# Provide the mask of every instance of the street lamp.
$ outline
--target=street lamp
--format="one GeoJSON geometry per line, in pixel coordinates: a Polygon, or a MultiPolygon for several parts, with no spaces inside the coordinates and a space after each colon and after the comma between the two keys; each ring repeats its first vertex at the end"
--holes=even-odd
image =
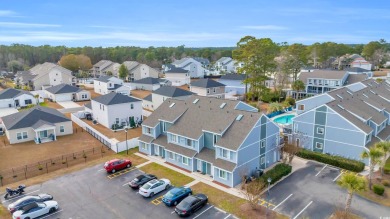
{"type": "Polygon", "coordinates": [[[128,148],[127,135],[128,129],[126,126],[125,130],[126,136],[126,142],[127,156],[128,154],[128,148]]]}
{"type": "Polygon", "coordinates": [[[269,203],[269,190],[270,184],[272,180],[270,177],[267,179],[268,184],[267,191],[267,200],[265,201],[267,201],[266,216],[268,216],[268,211],[269,205],[268,201],[269,203]]]}

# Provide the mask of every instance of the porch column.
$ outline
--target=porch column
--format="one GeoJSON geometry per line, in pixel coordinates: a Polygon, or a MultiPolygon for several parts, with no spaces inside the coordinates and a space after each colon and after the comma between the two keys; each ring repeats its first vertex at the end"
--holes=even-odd
{"type": "Polygon", "coordinates": [[[54,140],[56,141],[57,140],[56,131],[56,127],[53,128],[54,134],[54,140]]]}
{"type": "Polygon", "coordinates": [[[38,140],[38,133],[39,132],[35,131],[36,135],[36,139],[38,140]]]}

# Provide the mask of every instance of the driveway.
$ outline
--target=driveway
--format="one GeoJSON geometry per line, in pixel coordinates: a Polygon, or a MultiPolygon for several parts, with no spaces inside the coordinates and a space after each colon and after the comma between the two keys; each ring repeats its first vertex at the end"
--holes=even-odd
{"type": "MultiPolygon", "coordinates": [[[[298,170],[288,177],[270,189],[268,197],[266,192],[262,198],[270,203],[269,207],[276,211],[289,216],[294,219],[307,217],[312,218],[327,218],[337,209],[344,209],[347,195],[346,190],[340,188],[336,183],[337,179],[341,176],[344,171],[330,166],[309,161],[304,168],[298,170]]],[[[352,212],[364,218],[379,218],[390,217],[390,209],[386,207],[356,195],[354,195],[352,202],[352,212]]]]}
{"type": "Polygon", "coordinates": [[[78,108],[81,106],[76,103],[72,101],[61,101],[56,103],[58,103],[58,104],[62,106],[62,107],[66,109],[73,108],[78,108]]]}
{"type": "Polygon", "coordinates": [[[0,118],[5,116],[19,112],[17,109],[13,108],[1,108],[0,111],[0,118]]]}
{"type": "MultiPolygon", "coordinates": [[[[60,209],[56,212],[43,218],[47,219],[52,218],[66,219],[71,218],[92,218],[97,219],[118,218],[122,219],[133,218],[178,218],[172,207],[167,207],[161,202],[161,198],[166,192],[159,193],[153,198],[145,198],[138,194],[138,190],[133,190],[128,187],[127,183],[136,176],[142,172],[136,168],[118,172],[113,175],[108,175],[102,168],[103,164],[88,168],[53,179],[39,185],[30,186],[26,190],[26,194],[31,194],[48,193],[53,195],[55,200],[59,203],[60,209]]],[[[208,204],[202,208],[190,217],[192,219],[205,219],[209,218],[224,219],[233,219],[233,216],[218,209],[213,206],[208,204]]],[[[1,203],[5,206],[16,200],[7,201],[3,200],[1,194],[1,203]]]]}

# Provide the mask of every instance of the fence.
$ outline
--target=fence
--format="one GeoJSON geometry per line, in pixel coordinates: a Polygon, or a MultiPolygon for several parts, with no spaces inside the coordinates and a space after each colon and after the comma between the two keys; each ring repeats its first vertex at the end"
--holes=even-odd
{"type": "Polygon", "coordinates": [[[133,138],[128,140],[127,140],[127,144],[126,146],[126,141],[120,142],[119,142],[115,145],[117,146],[116,150],[117,151],[113,150],[118,153],[119,152],[125,151],[125,150],[137,147],[138,145],[138,138],[133,138]]]}
{"type": "Polygon", "coordinates": [[[50,173],[50,172],[64,168],[67,168],[71,166],[101,157],[110,152],[108,149],[103,146],[92,148],[77,152],[62,155],[30,164],[9,169],[4,169],[0,170],[0,186],[2,186],[44,174],[50,173]]]}

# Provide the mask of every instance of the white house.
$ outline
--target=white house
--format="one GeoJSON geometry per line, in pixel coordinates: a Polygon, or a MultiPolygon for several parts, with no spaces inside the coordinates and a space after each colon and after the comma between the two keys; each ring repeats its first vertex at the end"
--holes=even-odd
{"type": "Polygon", "coordinates": [[[90,99],[91,95],[89,91],[80,89],[80,88],[73,86],[65,84],[61,84],[51,87],[50,87],[45,90],[47,97],[51,100],[55,102],[66,101],[85,101],[90,99]]]}
{"type": "MultiPolygon", "coordinates": [[[[225,90],[226,94],[233,95],[241,95],[245,94],[245,90],[246,86],[243,82],[245,79],[246,75],[244,74],[225,74],[227,75],[222,75],[220,79],[218,81],[223,84],[226,85],[225,90]]],[[[248,90],[250,86],[248,84],[248,90]]]]}
{"type": "Polygon", "coordinates": [[[129,87],[125,85],[124,84],[123,80],[113,76],[102,76],[94,80],[94,91],[97,93],[104,95],[113,92],[129,95],[130,93],[130,87],[129,87]]]}
{"type": "Polygon", "coordinates": [[[86,111],[91,112],[94,120],[106,127],[112,129],[115,124],[120,127],[129,126],[132,119],[136,123],[142,120],[142,100],[117,93],[113,92],[95,98],[91,100],[91,104],[85,105],[86,111]]]}
{"type": "Polygon", "coordinates": [[[204,96],[220,98],[224,99],[225,97],[225,87],[226,85],[212,79],[200,79],[196,81],[191,83],[190,87],[190,91],[200,96],[204,96]]]}
{"type": "Polygon", "coordinates": [[[170,68],[165,70],[165,78],[170,81],[172,86],[181,86],[186,84],[190,84],[190,76],[189,71],[181,68],[177,68],[172,66],[170,66],[170,68]]]}
{"type": "Polygon", "coordinates": [[[171,65],[173,65],[177,68],[181,68],[187,70],[188,70],[189,73],[191,78],[203,78],[205,74],[206,76],[208,72],[208,71],[201,62],[198,61],[193,58],[188,57],[178,60],[174,61],[171,65]]]}
{"type": "Polygon", "coordinates": [[[57,136],[69,135],[73,133],[72,121],[63,114],[58,111],[58,110],[50,108],[38,106],[13,114],[2,117],[3,123],[5,130],[6,135],[11,145],[12,144],[30,141],[34,141],[38,144],[57,140],[57,136]]]}
{"type": "Polygon", "coordinates": [[[216,61],[215,66],[216,70],[222,72],[220,71],[228,73],[236,72],[236,68],[235,63],[236,63],[232,58],[228,57],[221,57],[220,59],[216,61]]]}
{"type": "Polygon", "coordinates": [[[350,64],[351,68],[357,67],[362,68],[367,70],[371,70],[372,68],[372,64],[367,61],[363,58],[362,57],[360,58],[353,59],[355,60],[350,64]]]}
{"type": "Polygon", "coordinates": [[[140,80],[141,79],[150,77],[153,78],[158,78],[159,76],[159,71],[145,64],[139,63],[135,61],[126,61],[122,63],[127,67],[128,71],[128,75],[127,80],[131,82],[132,81],[140,80]]]}
{"type": "Polygon", "coordinates": [[[143,99],[143,108],[150,110],[154,110],[158,108],[165,100],[173,98],[173,99],[177,99],[184,100],[188,98],[195,93],[175,87],[169,86],[164,86],[154,91],[143,99]]]}
{"type": "Polygon", "coordinates": [[[31,104],[35,105],[37,104],[37,100],[34,96],[34,95],[27,91],[10,88],[7,88],[7,89],[0,91],[0,108],[16,108],[25,107],[31,104]]]}
{"type": "Polygon", "coordinates": [[[136,89],[153,91],[158,89],[161,86],[160,81],[158,78],[146,77],[148,78],[143,78],[139,80],[136,80],[132,82],[130,82],[130,85],[133,90],[136,89]]]}

